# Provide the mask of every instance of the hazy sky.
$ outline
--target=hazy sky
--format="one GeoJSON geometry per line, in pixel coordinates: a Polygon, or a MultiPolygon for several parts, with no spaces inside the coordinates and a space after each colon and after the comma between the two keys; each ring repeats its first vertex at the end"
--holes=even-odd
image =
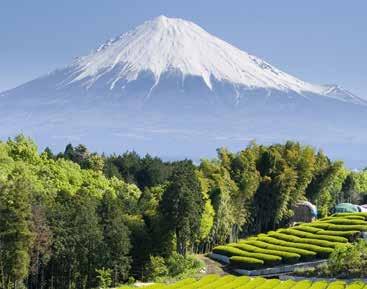
{"type": "Polygon", "coordinates": [[[70,63],[73,58],[86,54],[106,40],[127,31],[146,20],[163,14],[169,17],[178,17],[193,21],[209,32],[238,47],[267,61],[281,69],[304,80],[316,83],[337,83],[362,97],[367,97],[367,0],[340,1],[334,0],[309,0],[305,1],[285,0],[274,1],[270,0],[227,0],[223,1],[209,0],[106,0],[102,1],[92,0],[0,0],[0,91],[8,89],[70,63]]]}

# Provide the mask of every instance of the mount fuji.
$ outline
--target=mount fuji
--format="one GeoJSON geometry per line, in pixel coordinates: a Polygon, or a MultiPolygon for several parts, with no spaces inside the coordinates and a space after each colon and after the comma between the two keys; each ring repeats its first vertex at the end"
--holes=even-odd
{"type": "Polygon", "coordinates": [[[319,85],[305,82],[278,69],[261,59],[247,53],[210,34],[192,22],[159,16],[114,39],[109,40],[87,56],[77,58],[69,65],[10,90],[0,93],[0,138],[12,136],[21,132],[35,138],[40,145],[60,150],[69,142],[82,143],[95,150],[108,152],[134,149],[142,153],[148,152],[168,158],[211,156],[217,147],[226,146],[235,149],[241,148],[253,139],[264,144],[292,139],[323,148],[334,157],[345,159],[352,166],[356,167],[367,161],[361,157],[367,138],[363,133],[367,125],[367,101],[336,85],[319,85]]]}

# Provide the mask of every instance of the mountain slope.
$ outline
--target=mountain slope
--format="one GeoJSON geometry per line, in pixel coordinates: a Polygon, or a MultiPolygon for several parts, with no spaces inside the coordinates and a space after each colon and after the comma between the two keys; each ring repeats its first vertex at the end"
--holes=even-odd
{"type": "Polygon", "coordinates": [[[67,141],[82,142],[100,150],[135,149],[170,156],[189,156],[204,155],[222,145],[239,146],[254,138],[264,142],[280,141],[291,138],[332,149],[337,146],[336,154],[347,144],[353,143],[363,146],[367,141],[360,133],[367,124],[367,101],[335,85],[315,85],[298,79],[243,51],[211,35],[192,22],[160,16],[139,26],[133,30],[107,42],[87,56],[78,58],[70,65],[8,91],[0,94],[0,120],[3,124],[0,136],[6,137],[21,131],[37,138],[39,143],[60,149],[67,141]]]}

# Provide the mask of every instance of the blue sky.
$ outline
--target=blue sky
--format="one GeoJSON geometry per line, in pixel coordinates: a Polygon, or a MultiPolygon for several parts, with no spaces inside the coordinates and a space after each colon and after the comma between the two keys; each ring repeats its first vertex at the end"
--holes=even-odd
{"type": "Polygon", "coordinates": [[[281,69],[304,80],[316,83],[337,83],[362,97],[367,98],[367,0],[344,1],[328,0],[309,0],[305,1],[285,0],[278,1],[264,0],[228,0],[224,1],[202,0],[187,0],[183,1],[169,0],[62,0],[58,1],[42,0],[0,0],[0,91],[8,89],[70,63],[73,58],[86,54],[106,40],[127,31],[146,20],[163,14],[169,17],[178,17],[194,21],[209,32],[238,47],[267,61],[281,69]]]}

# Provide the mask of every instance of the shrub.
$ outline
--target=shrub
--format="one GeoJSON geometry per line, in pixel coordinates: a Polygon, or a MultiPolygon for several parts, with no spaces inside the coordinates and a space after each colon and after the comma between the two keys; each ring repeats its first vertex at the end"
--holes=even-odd
{"type": "Polygon", "coordinates": [[[318,232],[317,231],[317,235],[322,235],[337,236],[341,236],[349,238],[355,236],[353,237],[360,236],[360,231],[338,231],[326,230],[322,230],[318,232]]]}
{"type": "Polygon", "coordinates": [[[308,238],[301,238],[294,236],[276,232],[269,232],[269,236],[273,237],[277,239],[283,240],[288,242],[301,243],[305,243],[323,247],[334,248],[338,245],[339,245],[339,243],[326,241],[324,240],[320,240],[308,238]]]}
{"type": "Polygon", "coordinates": [[[259,240],[269,243],[277,245],[291,247],[296,248],[303,249],[317,253],[317,256],[324,258],[328,256],[329,256],[329,254],[333,252],[333,249],[329,248],[322,247],[310,244],[300,243],[289,242],[281,240],[276,239],[271,237],[259,237],[259,240]]]}
{"type": "Polygon", "coordinates": [[[307,238],[323,240],[333,242],[345,243],[348,242],[348,239],[343,237],[338,236],[320,235],[315,234],[307,232],[295,230],[293,229],[281,229],[283,230],[279,230],[279,232],[302,238],[307,238]]]}
{"type": "Polygon", "coordinates": [[[339,231],[367,231],[367,226],[365,225],[342,225],[332,224],[324,222],[312,222],[314,223],[310,223],[308,226],[319,228],[326,230],[339,231]]]}
{"type": "Polygon", "coordinates": [[[295,263],[299,260],[301,256],[299,254],[287,252],[285,251],[280,251],[260,248],[249,244],[243,243],[238,243],[234,244],[230,245],[233,246],[242,250],[249,252],[259,253],[277,256],[281,257],[283,263],[295,263]]]}
{"type": "Polygon", "coordinates": [[[359,220],[344,218],[332,218],[328,220],[319,220],[320,222],[324,222],[332,224],[349,225],[367,225],[367,222],[364,220],[359,220]]]}
{"type": "Polygon", "coordinates": [[[202,268],[204,266],[201,261],[200,261],[192,256],[187,256],[185,257],[175,252],[166,260],[166,265],[168,269],[169,273],[169,276],[174,277],[181,275],[189,275],[185,273],[188,273],[195,272],[202,268]]]}
{"type": "Polygon", "coordinates": [[[213,249],[213,252],[216,253],[224,255],[230,257],[235,256],[239,256],[253,258],[263,260],[266,265],[275,265],[280,263],[281,261],[281,257],[267,254],[247,252],[234,247],[228,246],[218,246],[213,249]]]}
{"type": "Polygon", "coordinates": [[[329,284],[328,289],[344,289],[346,285],[346,283],[342,281],[336,281],[332,282],[329,284]]]}
{"type": "Polygon", "coordinates": [[[237,288],[235,289],[255,289],[260,286],[267,281],[265,279],[261,277],[257,277],[252,279],[244,285],[237,288]]]}
{"type": "Polygon", "coordinates": [[[325,289],[327,288],[329,284],[325,281],[316,281],[318,282],[314,282],[309,289],[325,289]]]}
{"type": "Polygon", "coordinates": [[[220,254],[228,257],[235,256],[243,256],[245,255],[241,255],[245,252],[241,250],[240,249],[229,246],[218,246],[213,249],[214,254],[215,253],[220,254]]]}
{"type": "Polygon", "coordinates": [[[301,226],[296,226],[291,228],[295,230],[302,231],[312,233],[316,233],[322,230],[322,229],[317,228],[305,225],[299,225],[301,226]]]}
{"type": "Polygon", "coordinates": [[[248,270],[252,270],[260,268],[264,265],[264,262],[265,261],[254,258],[244,257],[239,256],[236,256],[229,258],[230,263],[232,267],[237,268],[245,269],[248,270]]]}
{"type": "Polygon", "coordinates": [[[354,281],[356,282],[349,283],[346,287],[346,289],[362,289],[366,284],[361,281],[354,281]]]}
{"type": "Polygon", "coordinates": [[[276,251],[295,253],[299,255],[301,255],[301,259],[305,260],[309,260],[315,258],[317,254],[315,252],[297,248],[285,246],[276,245],[267,243],[262,241],[246,241],[251,245],[252,245],[263,248],[273,250],[278,250],[276,251]]]}
{"type": "Polygon", "coordinates": [[[348,277],[352,276],[357,277],[367,277],[367,243],[362,240],[360,242],[353,244],[346,244],[335,249],[333,253],[330,256],[328,262],[328,267],[332,276],[344,276],[348,277]]]}
{"type": "Polygon", "coordinates": [[[308,280],[304,280],[297,282],[295,286],[291,288],[294,289],[308,289],[312,286],[312,282],[308,280]]]}
{"type": "Polygon", "coordinates": [[[220,287],[220,289],[232,289],[245,285],[246,283],[250,281],[250,278],[246,276],[241,276],[243,277],[239,277],[232,281],[220,287]]]}
{"type": "Polygon", "coordinates": [[[357,213],[337,213],[332,215],[331,217],[346,217],[355,216],[364,217],[367,221],[367,213],[365,212],[361,212],[357,213]]]}
{"type": "Polygon", "coordinates": [[[98,275],[97,274],[98,284],[99,288],[104,289],[106,289],[110,287],[112,283],[112,276],[111,278],[112,271],[111,269],[107,269],[103,268],[101,269],[97,269],[96,271],[98,275]]]}
{"type": "Polygon", "coordinates": [[[159,256],[150,256],[150,258],[149,262],[146,267],[147,274],[146,278],[148,279],[146,280],[158,280],[168,275],[169,272],[165,262],[164,258],[159,256]]]}
{"type": "MultiPolygon", "coordinates": [[[[232,275],[228,275],[223,277],[222,277],[216,280],[215,281],[204,286],[201,286],[200,289],[214,289],[221,288],[222,286],[227,284],[237,279],[236,278],[236,277],[232,275]]],[[[197,288],[197,286],[194,287],[197,288]]]]}
{"type": "Polygon", "coordinates": [[[283,282],[281,282],[277,287],[276,285],[275,289],[291,289],[296,283],[295,281],[291,280],[287,280],[283,282]]]}
{"type": "Polygon", "coordinates": [[[274,288],[282,282],[278,279],[270,279],[268,280],[256,288],[257,289],[272,289],[274,288]]]}
{"type": "Polygon", "coordinates": [[[219,276],[214,274],[209,274],[211,275],[207,275],[195,283],[195,286],[199,287],[204,286],[208,284],[212,283],[220,278],[219,276]]]}

